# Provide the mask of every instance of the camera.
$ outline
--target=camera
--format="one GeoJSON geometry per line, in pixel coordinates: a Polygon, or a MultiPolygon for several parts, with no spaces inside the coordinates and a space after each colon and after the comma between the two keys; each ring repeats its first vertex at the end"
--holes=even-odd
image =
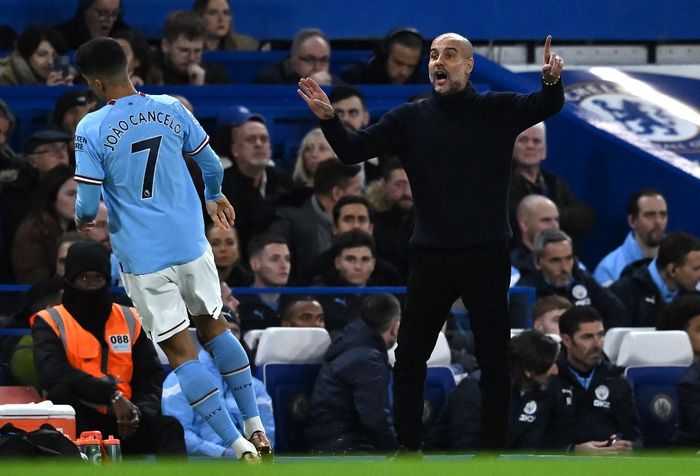
{"type": "Polygon", "coordinates": [[[70,60],[68,56],[57,56],[54,61],[53,69],[58,72],[64,77],[68,76],[70,69],[70,60]]]}

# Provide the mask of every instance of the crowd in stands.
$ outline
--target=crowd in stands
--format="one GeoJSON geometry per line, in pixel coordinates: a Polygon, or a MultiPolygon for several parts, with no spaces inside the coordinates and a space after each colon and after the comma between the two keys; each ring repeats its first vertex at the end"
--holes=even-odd
{"type": "MultiPolygon", "coordinates": [[[[8,146],[17,122],[0,96],[0,282],[32,285],[21,302],[0,311],[0,326],[32,328],[38,382],[51,400],[73,404],[82,427],[127,435],[126,452],[217,456],[233,456],[184,399],[174,372],[164,378],[154,350],[136,323],[129,380],[123,387],[124,400],[108,402],[114,382],[94,376],[55,335],[56,320],[47,309],[61,305],[61,318],[75,328],[75,339],[89,342],[96,353],[104,325],[127,326],[129,304],[124,296],[109,296],[108,286],[120,284],[118,257],[111,253],[108,230],[112,224],[103,205],[89,235],[75,232],[74,134],[78,121],[101,106],[66,56],[89,39],[107,35],[116,38],[126,53],[133,85],[206,85],[231,83],[223,66],[203,59],[204,51],[258,51],[262,42],[234,31],[230,0],[194,0],[191,10],[169,13],[160,41],[146,38],[120,20],[120,0],[81,0],[74,18],[60,25],[31,27],[16,36],[14,49],[0,61],[0,85],[75,86],[58,96],[50,119],[15,151],[8,146]],[[117,425],[103,410],[111,405],[131,423],[117,425]]],[[[206,231],[220,279],[226,317],[237,337],[272,327],[321,327],[333,337],[312,394],[307,437],[309,451],[336,453],[394,450],[396,445],[388,388],[390,365],[385,351],[394,345],[400,322],[402,295],[360,293],[359,287],[406,285],[414,220],[412,190],[400,157],[377,157],[358,166],[340,162],[319,128],[310,128],[298,141],[296,160],[289,170],[276,164],[266,117],[240,104],[222,104],[211,142],[224,167],[222,190],[236,209],[235,227],[225,230],[209,225],[206,231]],[[348,293],[291,296],[274,290],[237,295],[239,288],[282,288],[290,286],[341,287],[348,293]]],[[[594,266],[578,261],[575,240],[595,232],[595,211],[575,196],[565,181],[541,167],[547,155],[545,125],[541,123],[521,133],[514,145],[509,209],[514,236],[510,245],[511,261],[520,279],[514,284],[534,288],[538,302],[533,307],[515,297],[511,301],[511,322],[534,329],[514,338],[510,347],[513,384],[508,449],[557,449],[588,453],[625,452],[644,446],[630,384],[603,353],[604,331],[616,327],[647,327],[688,332],[696,360],[679,382],[679,427],[673,442],[686,445],[700,444],[700,239],[680,230],[666,231],[669,211],[662,193],[650,187],[630,195],[625,216],[630,230],[623,243],[594,266]]],[[[426,40],[412,27],[390,31],[368,63],[354,66],[338,76],[330,72],[332,33],[311,28],[298,31],[284,60],[264,67],[253,80],[258,84],[294,84],[307,75],[330,88],[330,103],[347,128],[358,132],[373,120],[358,84],[420,84],[426,81],[421,65],[426,40]]],[[[475,450],[478,443],[478,370],[468,324],[455,313],[446,319],[452,369],[462,376],[426,440],[426,448],[475,450]]],[[[272,401],[260,379],[254,380],[261,416],[271,442],[275,435],[272,401]]],[[[18,339],[0,337],[0,358],[8,362],[18,339]]],[[[242,425],[240,410],[227,390],[225,404],[235,423],[242,425]]],[[[221,379],[207,351],[198,354],[215,378],[221,379]]],[[[201,195],[204,187],[196,166],[191,176],[201,195]]],[[[22,382],[23,376],[9,375],[6,381],[22,382]]],[[[186,98],[179,99],[196,115],[186,98]]]]}

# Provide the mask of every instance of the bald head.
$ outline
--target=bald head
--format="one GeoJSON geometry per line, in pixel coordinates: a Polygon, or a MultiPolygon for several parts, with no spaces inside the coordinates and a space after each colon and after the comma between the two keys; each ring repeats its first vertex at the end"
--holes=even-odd
{"type": "Polygon", "coordinates": [[[523,245],[531,249],[534,237],[543,230],[552,228],[559,229],[559,213],[556,204],[547,197],[540,195],[532,194],[523,198],[519,204],[517,210],[517,220],[521,232],[523,245]]]}
{"type": "Polygon", "coordinates": [[[474,65],[473,48],[470,42],[465,38],[455,33],[446,33],[437,37],[431,44],[429,60],[429,78],[434,91],[440,95],[447,95],[461,92],[467,87],[468,81],[474,65]]]}
{"type": "Polygon", "coordinates": [[[458,50],[461,55],[465,58],[473,58],[473,47],[470,41],[462,36],[456,33],[448,32],[450,33],[444,33],[440,35],[434,39],[431,45],[431,50],[436,43],[441,43],[445,40],[450,40],[455,42],[458,46],[458,50]]]}

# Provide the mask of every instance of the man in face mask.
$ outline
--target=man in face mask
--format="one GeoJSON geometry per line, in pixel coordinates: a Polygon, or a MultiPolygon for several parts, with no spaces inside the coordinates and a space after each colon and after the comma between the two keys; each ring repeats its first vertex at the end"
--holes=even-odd
{"type": "Polygon", "coordinates": [[[41,385],[50,400],[57,404],[70,404],[76,411],[76,428],[78,433],[87,430],[100,430],[105,438],[111,434],[120,437],[123,454],[157,453],[163,455],[185,455],[183,428],[174,418],[161,415],[160,400],[162,391],[163,371],[152,344],[143,332],[135,309],[113,303],[109,290],[110,274],[110,253],[104,246],[95,242],[79,242],[71,246],[66,257],[62,304],[39,312],[33,319],[34,358],[41,385]]]}

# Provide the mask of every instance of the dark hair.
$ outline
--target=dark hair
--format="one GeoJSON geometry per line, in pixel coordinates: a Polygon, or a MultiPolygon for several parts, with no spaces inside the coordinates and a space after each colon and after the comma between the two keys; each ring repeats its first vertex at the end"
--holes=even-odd
{"type": "Polygon", "coordinates": [[[569,310],[572,306],[570,301],[563,297],[555,294],[555,295],[546,296],[538,299],[532,309],[532,316],[533,320],[536,320],[543,315],[554,310],[569,310]]]}
{"type": "Polygon", "coordinates": [[[90,240],[84,234],[77,231],[68,231],[63,233],[58,237],[57,242],[57,250],[63,244],[69,242],[73,243],[78,242],[85,242],[90,240]]]}
{"type": "Polygon", "coordinates": [[[58,215],[53,205],[55,204],[58,192],[63,184],[73,178],[74,172],[72,167],[65,165],[58,165],[45,173],[35,192],[30,211],[30,214],[40,219],[43,214],[47,214],[58,221],[58,215]]]}
{"type": "Polygon", "coordinates": [[[139,32],[131,30],[121,30],[112,35],[114,39],[122,39],[127,41],[130,45],[132,49],[134,57],[139,63],[134,69],[133,73],[144,81],[145,84],[162,84],[163,80],[161,71],[157,65],[156,57],[154,52],[145,36],[139,32]]]}
{"type": "Polygon", "coordinates": [[[679,295],[670,303],[661,310],[657,322],[657,330],[686,330],[691,319],[700,315],[700,295],[693,293],[679,295]]]}
{"type": "Polygon", "coordinates": [[[344,100],[349,98],[356,97],[360,100],[364,110],[367,110],[367,107],[365,98],[361,91],[357,88],[353,86],[346,85],[342,85],[334,88],[329,95],[329,100],[331,104],[344,100]]]}
{"type": "Polygon", "coordinates": [[[574,306],[561,314],[559,322],[560,335],[566,335],[572,338],[579,329],[581,324],[591,322],[603,321],[603,318],[595,308],[591,306],[574,306]]]}
{"type": "Polygon", "coordinates": [[[629,196],[627,206],[627,215],[636,218],[639,213],[639,200],[643,197],[648,197],[663,196],[659,191],[653,188],[645,188],[635,192],[629,196]]]}
{"type": "Polygon", "coordinates": [[[399,302],[395,296],[387,293],[378,293],[369,295],[363,300],[360,312],[361,319],[371,328],[380,334],[386,332],[391,326],[394,321],[399,321],[401,317],[401,308],[399,302]]]}
{"type": "Polygon", "coordinates": [[[28,61],[31,56],[37,49],[42,41],[48,41],[60,56],[64,54],[69,50],[69,47],[61,35],[57,31],[52,28],[42,27],[30,27],[21,34],[17,39],[17,50],[22,57],[28,61]]]}
{"type": "Polygon", "coordinates": [[[314,189],[317,194],[329,194],[334,187],[344,188],[352,178],[358,175],[361,169],[359,165],[349,165],[344,163],[337,159],[328,159],[318,164],[314,177],[314,189]]]}
{"type": "Polygon", "coordinates": [[[363,205],[367,209],[369,217],[370,222],[373,222],[373,215],[371,206],[368,200],[364,197],[360,196],[355,196],[347,195],[342,197],[338,200],[334,206],[332,211],[333,215],[333,221],[336,226],[338,225],[338,220],[339,220],[342,208],[350,204],[359,204],[363,205]]]}
{"type": "Polygon", "coordinates": [[[660,244],[656,262],[657,268],[660,270],[664,269],[668,264],[674,264],[678,266],[683,264],[688,254],[694,251],[700,251],[700,240],[693,235],[683,232],[675,232],[664,237],[660,244]]]}
{"type": "Polygon", "coordinates": [[[103,78],[111,78],[122,74],[126,75],[127,63],[126,56],[120,44],[115,40],[111,38],[95,38],[85,43],[78,48],[76,55],[76,63],[84,76],[103,78]]]}
{"type": "Polygon", "coordinates": [[[527,330],[512,338],[508,348],[511,365],[511,376],[513,381],[517,382],[525,377],[525,370],[538,375],[544,374],[554,363],[557,358],[559,350],[559,344],[548,336],[538,331],[532,330],[527,330]]]}
{"type": "Polygon", "coordinates": [[[272,244],[281,244],[288,245],[287,241],[282,237],[268,233],[263,233],[252,237],[248,243],[247,250],[249,259],[253,257],[262,251],[267,245],[272,244]]]}
{"type": "Polygon", "coordinates": [[[400,44],[405,46],[410,49],[423,51],[423,38],[416,29],[408,27],[403,27],[394,30],[387,35],[384,40],[384,53],[388,56],[391,51],[391,48],[396,44],[400,44]]]}
{"type": "Polygon", "coordinates": [[[302,43],[308,39],[314,37],[319,37],[323,39],[326,43],[330,45],[327,37],[322,30],[314,28],[306,28],[298,31],[293,39],[290,50],[290,56],[295,56],[298,52],[300,48],[302,43]]]}
{"type": "Polygon", "coordinates": [[[550,228],[542,231],[536,235],[533,241],[533,256],[536,258],[540,258],[544,256],[546,246],[552,243],[557,243],[567,241],[573,246],[572,240],[569,235],[564,232],[563,230],[550,228]]]}
{"type": "Polygon", "coordinates": [[[341,255],[343,250],[351,248],[361,247],[365,247],[369,248],[373,257],[376,256],[376,246],[374,238],[369,234],[362,230],[358,229],[353,229],[337,236],[333,245],[334,253],[334,257],[337,257],[341,255]]]}
{"type": "Polygon", "coordinates": [[[405,168],[398,157],[394,156],[391,156],[387,158],[382,171],[382,179],[386,182],[388,182],[390,178],[393,171],[398,170],[405,170],[405,168]]]}
{"type": "Polygon", "coordinates": [[[202,39],[205,37],[205,24],[202,18],[197,14],[191,11],[181,10],[177,10],[170,13],[166,20],[164,28],[164,39],[171,43],[177,40],[180,35],[182,35],[189,40],[202,39]]]}
{"type": "Polygon", "coordinates": [[[317,302],[321,304],[317,298],[310,295],[301,295],[303,296],[288,294],[280,296],[279,305],[281,320],[288,321],[291,317],[292,308],[299,302],[317,302]]]}
{"type": "Polygon", "coordinates": [[[7,104],[0,98],[0,118],[4,118],[8,121],[9,125],[7,132],[7,138],[9,139],[13,132],[16,124],[16,120],[11,110],[7,104]]]}

